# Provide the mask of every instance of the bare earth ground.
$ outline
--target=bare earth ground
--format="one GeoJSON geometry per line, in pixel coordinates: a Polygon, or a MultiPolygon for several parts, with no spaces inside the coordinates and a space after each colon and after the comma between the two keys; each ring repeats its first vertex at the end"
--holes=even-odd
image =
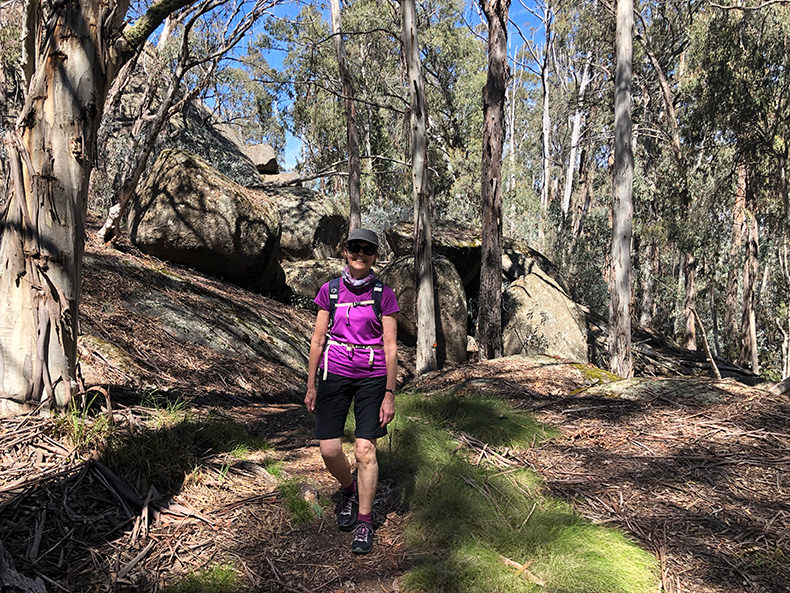
{"type": "MultiPolygon", "coordinates": [[[[511,358],[440,371],[408,387],[428,393],[447,389],[496,393],[561,430],[561,437],[515,456],[542,475],[549,493],[570,499],[579,512],[592,520],[618,526],[656,554],[661,564],[664,589],[673,592],[790,592],[790,510],[787,469],[790,464],[790,401],[728,380],[661,378],[594,386],[598,382],[577,367],[548,360],[511,358]]],[[[23,574],[44,577],[49,591],[155,591],[203,568],[226,563],[239,569],[244,590],[333,593],[399,591],[398,579],[410,566],[410,554],[401,534],[410,517],[392,506],[388,477],[383,475],[377,502],[377,543],[371,555],[356,558],[349,550],[350,534],[337,532],[331,511],[308,527],[291,527],[273,478],[262,469],[263,458],[235,459],[226,454],[205,454],[200,471],[174,476],[179,485],[159,500],[147,484],[125,484],[106,468],[102,450],[76,452],[51,418],[26,417],[1,420],[0,429],[0,538],[23,574]]],[[[297,374],[263,360],[239,360],[177,339],[144,315],[123,314],[123,299],[168,266],[122,245],[122,252],[89,244],[86,250],[108,265],[86,270],[83,324],[123,348],[136,363],[135,377],[83,344],[81,354],[86,386],[101,386],[110,396],[116,432],[132,438],[141,432],[152,411],[142,404],[153,388],[186,401],[199,414],[211,412],[244,426],[250,434],[265,437],[274,447],[266,456],[281,461],[283,475],[315,486],[320,496],[330,498],[336,488],[326,476],[301,401],[303,385],[297,374]],[[151,274],[127,278],[112,272],[117,257],[146,264],[151,274]]],[[[177,272],[211,294],[308,327],[312,316],[178,267],[177,272]]],[[[410,353],[404,350],[403,381],[410,379],[410,353]]]]}

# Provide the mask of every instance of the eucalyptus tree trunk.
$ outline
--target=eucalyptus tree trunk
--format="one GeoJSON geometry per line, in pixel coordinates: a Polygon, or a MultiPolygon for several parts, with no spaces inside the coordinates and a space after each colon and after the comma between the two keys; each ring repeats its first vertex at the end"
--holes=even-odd
{"type": "Polygon", "coordinates": [[[545,30],[545,39],[543,60],[541,64],[542,115],[542,178],[541,199],[542,217],[546,219],[548,211],[550,184],[551,186],[550,135],[551,124],[550,111],[549,74],[550,59],[552,46],[552,20],[550,2],[545,3],[543,23],[545,30]]]}
{"type": "Polygon", "coordinates": [[[746,255],[744,263],[743,282],[743,304],[741,320],[741,350],[739,359],[742,364],[748,364],[754,373],[759,373],[759,362],[756,331],[756,287],[758,272],[758,229],[756,217],[753,207],[753,200],[747,199],[750,203],[747,209],[747,217],[748,235],[746,245],[746,255]]]}
{"type": "Polygon", "coordinates": [[[640,271],[640,310],[639,325],[645,327],[652,327],[655,308],[655,279],[657,275],[658,259],[658,251],[654,237],[648,237],[641,261],[640,271]]]}
{"type": "MultiPolygon", "coordinates": [[[[742,163],[737,168],[737,183],[734,203],[732,212],[733,218],[731,237],[728,255],[727,268],[727,277],[725,293],[725,303],[724,316],[725,334],[729,337],[725,342],[725,347],[732,344],[740,330],[737,316],[738,306],[738,271],[743,243],[748,170],[746,165],[742,163]]],[[[736,352],[732,352],[730,348],[725,348],[735,359],[736,352]]]]}
{"type": "Polygon", "coordinates": [[[571,136],[571,143],[566,174],[564,189],[561,207],[563,223],[566,224],[569,214],[573,184],[574,173],[578,167],[578,147],[581,134],[581,127],[585,93],[590,81],[591,60],[589,52],[586,56],[584,68],[579,86],[571,136]]]}
{"type": "Polygon", "coordinates": [[[685,290],[684,307],[685,329],[685,349],[697,351],[696,334],[696,325],[694,316],[694,312],[696,308],[696,290],[695,283],[696,261],[695,257],[690,254],[686,254],[684,267],[685,277],[685,290]]]}
{"type": "Polygon", "coordinates": [[[611,249],[609,349],[611,371],[622,377],[633,377],[630,310],[631,290],[631,246],[633,207],[632,200],[633,166],[631,115],[632,42],[633,0],[617,0],[616,41],[615,116],[615,134],[613,196],[613,225],[611,249]]]}
{"type": "Polygon", "coordinates": [[[348,66],[345,45],[342,34],[340,9],[339,0],[331,0],[330,7],[333,34],[334,38],[340,77],[342,84],[347,123],[347,143],[349,168],[348,187],[350,211],[349,218],[349,230],[361,227],[361,182],[359,146],[359,137],[353,86],[350,72],[348,66]]]}
{"type": "Polygon", "coordinates": [[[427,109],[424,90],[424,80],[421,68],[417,31],[415,0],[401,0],[401,9],[403,46],[411,101],[410,120],[412,151],[412,177],[414,193],[414,242],[417,330],[416,371],[418,375],[437,369],[436,349],[436,317],[434,292],[431,236],[431,213],[432,191],[427,158],[427,109]]]}
{"type": "Polygon", "coordinates": [[[574,217],[572,235],[572,241],[576,241],[577,238],[581,236],[585,219],[591,204],[594,197],[593,176],[590,170],[591,166],[593,166],[592,159],[585,159],[584,150],[580,156],[580,184],[584,186],[584,190],[574,210],[574,217]]]}
{"type": "Polygon", "coordinates": [[[42,5],[34,0],[28,1],[23,65],[28,91],[16,127],[4,136],[12,177],[13,191],[1,223],[0,250],[0,397],[6,412],[20,411],[21,406],[12,404],[43,402],[52,407],[63,407],[71,401],[77,391],[76,349],[88,182],[96,152],[96,137],[108,89],[120,68],[169,14],[191,0],[162,0],[155,2],[134,26],[123,28],[128,4],[93,0],[42,5]]]}
{"type": "Polygon", "coordinates": [[[511,90],[508,104],[507,120],[509,144],[508,158],[509,164],[509,176],[506,191],[510,192],[514,192],[516,188],[516,151],[517,147],[516,140],[516,117],[517,95],[524,69],[519,67],[516,62],[511,79],[511,90]]]}
{"type": "Polygon", "coordinates": [[[502,294],[502,193],[501,174],[504,133],[504,107],[507,78],[507,29],[510,0],[481,0],[480,4],[488,24],[488,63],[487,82],[483,89],[483,105],[484,123],[482,152],[481,191],[482,213],[482,237],[479,306],[477,333],[480,357],[484,359],[501,358],[503,351],[501,302],[502,294]]]}

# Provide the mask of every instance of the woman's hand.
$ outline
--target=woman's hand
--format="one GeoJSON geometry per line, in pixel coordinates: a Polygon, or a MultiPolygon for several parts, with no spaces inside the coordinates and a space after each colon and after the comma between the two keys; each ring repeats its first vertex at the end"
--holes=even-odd
{"type": "Polygon", "coordinates": [[[380,407],[380,425],[383,427],[390,423],[394,417],[395,413],[394,398],[394,393],[387,391],[380,407]]]}
{"type": "Polygon", "coordinates": [[[313,413],[315,409],[315,404],[317,396],[317,389],[313,384],[312,386],[308,386],[304,402],[308,411],[313,413]]]}

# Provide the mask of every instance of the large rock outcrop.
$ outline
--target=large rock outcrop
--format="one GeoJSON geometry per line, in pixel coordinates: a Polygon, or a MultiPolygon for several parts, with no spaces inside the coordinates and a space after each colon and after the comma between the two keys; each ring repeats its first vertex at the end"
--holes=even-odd
{"type": "Polygon", "coordinates": [[[292,302],[309,309],[315,308],[313,301],[322,285],[335,277],[340,277],[345,264],[342,259],[332,258],[326,258],[318,260],[283,261],[282,265],[286,275],[286,283],[292,294],[292,302]]]}
{"type": "MultiPolygon", "coordinates": [[[[434,254],[442,255],[450,260],[460,275],[465,288],[476,294],[479,278],[482,242],[479,229],[451,221],[442,221],[434,224],[432,228],[432,248],[434,254]]],[[[559,270],[544,256],[527,245],[510,238],[503,237],[503,274],[510,281],[528,274],[534,266],[538,266],[562,285],[559,270]]],[[[394,254],[399,257],[411,254],[413,250],[413,224],[409,222],[400,222],[384,230],[386,239],[394,254]]]]}
{"type": "Polygon", "coordinates": [[[135,197],[130,213],[129,225],[132,242],[143,252],[162,259],[182,264],[260,292],[275,294],[284,289],[284,275],[278,261],[280,233],[280,218],[276,206],[261,193],[240,186],[214,169],[199,157],[178,149],[168,149],[161,153],[146,181],[135,197]]]}
{"type": "MultiPolygon", "coordinates": [[[[451,262],[443,256],[434,256],[434,288],[439,314],[439,322],[437,328],[437,356],[440,361],[465,362],[467,354],[467,316],[466,299],[460,277],[451,262]]],[[[414,278],[414,257],[406,256],[394,260],[380,272],[380,278],[395,291],[401,311],[398,317],[398,338],[408,345],[416,345],[416,321],[415,308],[416,292],[414,278]]]]}
{"type": "Polygon", "coordinates": [[[347,218],[326,198],[309,189],[297,187],[264,187],[260,190],[271,199],[278,209],[282,223],[282,232],[279,244],[285,257],[301,259],[319,259],[339,256],[347,230],[347,218]]]}
{"type": "Polygon", "coordinates": [[[279,173],[279,167],[276,159],[277,155],[273,147],[267,144],[258,144],[254,145],[248,145],[243,147],[244,153],[253,163],[260,175],[275,174],[279,173]]]}
{"type": "Polygon", "coordinates": [[[503,294],[503,342],[505,355],[522,354],[534,355],[544,354],[568,361],[587,363],[588,359],[588,336],[585,311],[571,299],[557,282],[538,266],[533,266],[526,275],[513,282],[503,294]]]}
{"type": "MultiPolygon", "coordinates": [[[[250,381],[257,371],[256,363],[246,361],[265,360],[277,377],[291,382],[287,389],[301,389],[297,382],[306,378],[311,328],[309,316],[296,315],[294,310],[268,298],[247,294],[239,288],[225,288],[221,283],[203,279],[193,271],[150,262],[130,255],[120,257],[110,252],[93,252],[85,255],[85,280],[88,293],[83,304],[80,343],[81,357],[93,352],[99,353],[100,359],[135,384],[151,382],[152,371],[165,372],[177,377],[189,376],[206,381],[220,374],[227,382],[238,384],[237,377],[248,377],[241,382],[250,381]],[[193,345],[205,350],[205,364],[196,369],[178,356],[178,352],[193,345]],[[110,337],[101,322],[109,318],[134,320],[123,324],[124,332],[110,337]],[[228,359],[223,357],[236,358],[244,369],[234,373],[222,366],[228,359]],[[151,352],[145,356],[139,349],[140,340],[151,340],[151,352]],[[173,360],[159,358],[168,351],[161,344],[170,344],[173,360]],[[101,296],[107,283],[113,286],[110,296],[101,296]]],[[[273,384],[248,386],[249,393],[271,392],[273,384]]],[[[98,378],[94,371],[86,371],[89,380],[98,378]]]]}

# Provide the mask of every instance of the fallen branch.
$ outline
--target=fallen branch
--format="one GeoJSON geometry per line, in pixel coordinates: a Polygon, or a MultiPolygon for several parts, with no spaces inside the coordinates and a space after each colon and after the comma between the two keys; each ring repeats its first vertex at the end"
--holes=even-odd
{"type": "Polygon", "coordinates": [[[721,374],[716,364],[710,349],[703,324],[695,309],[692,306],[691,311],[699,327],[703,339],[703,343],[705,350],[707,356],[715,375],[718,380],[722,379],[721,374]]]}
{"type": "Polygon", "coordinates": [[[148,545],[120,570],[116,577],[116,581],[120,580],[128,574],[136,564],[146,556],[154,546],[156,542],[151,540],[148,545]]]}
{"type": "Polygon", "coordinates": [[[517,562],[498,554],[499,561],[515,570],[517,576],[521,576],[540,586],[545,586],[545,581],[527,569],[530,563],[530,562],[523,564],[517,562]]]}

